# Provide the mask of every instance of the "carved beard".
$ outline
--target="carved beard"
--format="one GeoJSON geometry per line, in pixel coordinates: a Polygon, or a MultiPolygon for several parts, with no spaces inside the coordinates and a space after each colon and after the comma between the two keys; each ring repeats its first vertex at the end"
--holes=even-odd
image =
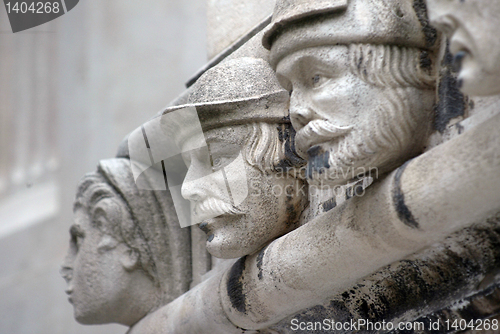
{"type": "MultiPolygon", "coordinates": [[[[415,154],[416,149],[421,147],[422,140],[425,136],[416,136],[419,130],[426,126],[429,113],[425,110],[411,105],[410,98],[415,92],[416,88],[387,88],[380,93],[381,102],[375,110],[369,112],[371,121],[359,126],[337,127],[326,121],[322,121],[315,127],[308,128],[308,136],[315,135],[319,138],[324,138],[329,132],[334,139],[312,147],[308,152],[308,168],[307,173],[310,184],[339,185],[358,180],[362,175],[368,173],[375,178],[393,169],[415,154]]],[[[297,133],[297,141],[303,141],[306,133],[297,133]]]]}

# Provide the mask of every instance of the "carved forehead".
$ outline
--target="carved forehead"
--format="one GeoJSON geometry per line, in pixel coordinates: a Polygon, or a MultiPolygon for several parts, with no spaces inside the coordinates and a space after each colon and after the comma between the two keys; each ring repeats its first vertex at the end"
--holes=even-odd
{"type": "Polygon", "coordinates": [[[348,62],[348,47],[345,45],[333,45],[331,46],[324,46],[312,47],[298,50],[286,56],[278,62],[276,72],[280,75],[291,76],[295,71],[318,65],[324,64],[326,66],[347,66],[348,62]]]}
{"type": "Polygon", "coordinates": [[[491,14],[496,11],[497,15],[500,8],[500,2],[496,0],[492,1],[488,1],[480,0],[482,1],[472,0],[462,1],[440,0],[427,0],[428,13],[429,19],[433,24],[444,16],[455,18],[470,20],[473,16],[479,15],[489,23],[488,13],[491,14]]]}
{"type": "Polygon", "coordinates": [[[220,127],[203,132],[203,136],[200,134],[196,136],[192,136],[183,142],[182,145],[183,151],[190,150],[191,148],[200,147],[204,146],[205,143],[209,145],[213,145],[218,143],[225,144],[231,144],[241,146],[244,142],[249,132],[248,125],[231,125],[220,127]]]}

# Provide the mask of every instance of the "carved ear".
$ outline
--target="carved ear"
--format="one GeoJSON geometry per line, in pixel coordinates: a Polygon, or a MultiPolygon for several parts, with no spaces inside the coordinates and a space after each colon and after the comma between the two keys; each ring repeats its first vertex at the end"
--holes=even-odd
{"type": "Polygon", "coordinates": [[[123,267],[128,271],[132,271],[136,269],[139,265],[139,256],[138,252],[127,247],[123,250],[120,255],[120,261],[123,267]]]}
{"type": "Polygon", "coordinates": [[[101,253],[103,253],[113,249],[118,245],[118,241],[112,237],[108,235],[103,235],[97,247],[98,251],[101,253]]]}

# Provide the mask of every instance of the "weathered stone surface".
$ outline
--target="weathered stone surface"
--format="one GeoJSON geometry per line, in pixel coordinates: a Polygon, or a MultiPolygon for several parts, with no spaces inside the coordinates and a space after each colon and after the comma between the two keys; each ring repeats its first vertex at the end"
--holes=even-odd
{"type": "Polygon", "coordinates": [[[275,0],[258,0],[248,1],[226,0],[209,0],[207,3],[207,38],[208,58],[211,59],[228,47],[251,30],[268,16],[272,14],[275,2],[275,0]]]}
{"type": "MultiPolygon", "coordinates": [[[[291,332],[291,321],[308,322],[323,321],[323,319],[334,319],[339,322],[348,322],[352,319],[356,322],[361,319],[377,322],[383,321],[390,322],[396,325],[400,322],[421,321],[423,315],[429,319],[439,317],[433,313],[443,314],[451,305],[458,304],[464,299],[469,299],[477,295],[491,294],[497,283],[500,264],[500,216],[496,216],[483,223],[475,225],[450,235],[442,242],[393,264],[364,279],[338,296],[321,305],[316,306],[283,321],[273,328],[284,333],[291,332]]],[[[491,311],[485,307],[478,308],[479,301],[474,303],[475,319],[484,319],[495,314],[496,308],[491,311]]],[[[360,332],[373,332],[366,329],[360,332]]],[[[440,318],[446,319],[442,314],[440,318]]]]}
{"type": "MultiPolygon", "coordinates": [[[[188,292],[143,319],[129,333],[295,332],[289,325],[291,320],[319,322],[328,317],[340,321],[359,319],[371,321],[407,321],[485,318],[496,317],[500,234],[498,217],[486,220],[500,211],[500,155],[498,100],[493,99],[467,123],[476,103],[461,92],[494,95],[497,82],[490,77],[475,92],[467,85],[480,78],[481,69],[467,76],[484,65],[488,74],[497,69],[496,62],[474,63],[477,45],[479,51],[485,41],[457,42],[450,31],[450,51],[427,20],[426,6],[423,0],[332,1],[278,0],[270,27],[250,40],[247,45],[202,75],[174,107],[167,108],[161,117],[180,114],[178,121],[164,121],[162,131],[174,137],[188,168],[182,187],[182,196],[192,202],[191,217],[208,234],[207,248],[214,257],[241,259],[223,264],[188,292]],[[309,185],[309,210],[304,210],[307,197],[285,193],[272,197],[270,189],[302,188],[305,176],[309,185]],[[248,185],[252,188],[243,201],[236,201],[233,195],[248,185]],[[455,53],[455,62],[463,60],[463,68],[454,68],[451,53],[455,53]],[[261,37],[271,56],[255,43],[261,37]],[[307,168],[300,170],[302,162],[295,153],[307,160],[307,168]],[[341,202],[335,190],[342,189],[341,202]],[[285,169],[287,177],[277,177],[285,169]],[[243,162],[235,168],[239,156],[243,162]],[[457,135],[450,132],[454,125],[457,135]]],[[[472,30],[465,21],[466,9],[479,17],[486,6],[472,0],[466,5],[436,2],[432,9],[436,13],[450,6],[462,14],[442,15],[453,20],[458,36],[472,30]]],[[[437,13],[432,19],[442,29],[455,31],[437,13]]]]}
{"type": "Polygon", "coordinates": [[[70,230],[70,247],[60,273],[68,283],[66,291],[73,306],[76,320],[83,324],[94,324],[117,323],[130,326],[150,312],[171,301],[189,289],[191,274],[191,255],[189,230],[180,228],[169,191],[152,191],[139,189],[132,174],[129,159],[113,159],[101,161],[96,172],[88,174],[80,182],[74,208],[75,220],[70,230]]]}
{"type": "Polygon", "coordinates": [[[488,96],[500,94],[500,40],[494,37],[500,25],[500,3],[493,1],[467,0],[463,1],[427,0],[431,23],[442,31],[449,39],[451,52],[454,56],[454,63],[458,71],[458,85],[464,93],[475,96],[488,96]]]}

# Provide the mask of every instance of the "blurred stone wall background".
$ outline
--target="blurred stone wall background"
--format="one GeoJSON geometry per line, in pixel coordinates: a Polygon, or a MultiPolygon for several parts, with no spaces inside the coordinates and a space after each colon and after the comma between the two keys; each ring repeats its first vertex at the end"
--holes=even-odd
{"type": "Polygon", "coordinates": [[[73,311],[64,292],[65,284],[58,271],[66,251],[69,239],[68,229],[72,220],[72,203],[77,182],[84,173],[94,170],[98,160],[114,156],[118,145],[124,136],[156,113],[183,91],[185,82],[207,61],[206,32],[206,5],[204,0],[159,0],[146,2],[131,0],[82,0],[75,8],[62,17],[41,26],[13,34],[9,25],[4,5],[0,5],[0,333],[13,334],[124,333],[126,328],[118,325],[82,326],[73,321],[73,311]]]}

